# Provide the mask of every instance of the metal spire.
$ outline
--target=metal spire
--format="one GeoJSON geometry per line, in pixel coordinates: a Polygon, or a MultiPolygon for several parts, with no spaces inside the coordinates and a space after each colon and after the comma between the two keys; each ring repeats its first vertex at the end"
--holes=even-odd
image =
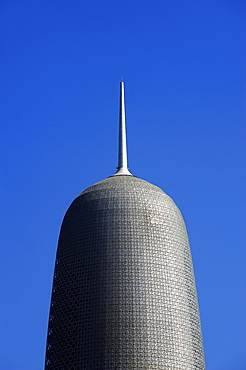
{"type": "Polygon", "coordinates": [[[119,143],[118,160],[118,164],[117,171],[114,175],[132,175],[129,171],[127,165],[127,153],[126,132],[125,111],[124,90],[124,82],[120,81],[120,101],[119,122],[119,143]]]}

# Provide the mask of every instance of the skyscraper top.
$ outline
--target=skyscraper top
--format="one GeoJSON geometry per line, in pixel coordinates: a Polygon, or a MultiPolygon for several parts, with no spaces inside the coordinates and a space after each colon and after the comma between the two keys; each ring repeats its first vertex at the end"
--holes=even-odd
{"type": "Polygon", "coordinates": [[[191,257],[187,233],[181,213],[171,198],[155,185],[131,175],[127,167],[124,97],[124,83],[120,82],[120,110],[119,161],[117,173],[85,189],[73,202],[67,211],[62,224],[58,245],[51,303],[46,355],[46,370],[61,369],[107,370],[135,370],[154,369],[179,370],[183,369],[196,370],[205,370],[199,312],[191,257]]]}
{"type": "Polygon", "coordinates": [[[127,165],[127,152],[126,131],[125,110],[124,89],[124,82],[120,81],[120,94],[119,125],[119,139],[118,160],[118,164],[117,171],[114,175],[132,175],[129,171],[127,165]]]}

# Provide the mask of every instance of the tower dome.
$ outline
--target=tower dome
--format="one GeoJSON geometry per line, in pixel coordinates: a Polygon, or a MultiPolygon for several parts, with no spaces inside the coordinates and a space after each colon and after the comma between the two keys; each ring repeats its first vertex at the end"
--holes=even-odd
{"type": "MultiPolygon", "coordinates": [[[[193,269],[186,229],[181,213],[171,198],[155,185],[131,175],[127,167],[125,132],[120,133],[120,152],[118,170],[116,174],[87,188],[73,202],[66,213],[62,225],[58,245],[51,303],[46,356],[46,369],[82,369],[115,370],[204,369],[202,338],[193,269]]],[[[121,93],[121,101],[124,107],[124,98],[121,93]]],[[[124,119],[120,120],[120,126],[124,125],[124,119]]],[[[121,92],[124,86],[121,82],[121,92]]],[[[122,119],[122,106],[120,115],[122,119]]]]}

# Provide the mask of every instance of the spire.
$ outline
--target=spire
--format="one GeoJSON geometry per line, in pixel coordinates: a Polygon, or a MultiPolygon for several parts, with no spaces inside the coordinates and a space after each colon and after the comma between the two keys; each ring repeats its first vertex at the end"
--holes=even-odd
{"type": "Polygon", "coordinates": [[[118,164],[117,171],[114,175],[132,175],[129,171],[127,165],[127,153],[126,132],[125,111],[124,90],[124,82],[120,82],[120,101],[119,122],[119,143],[118,160],[118,164]]]}

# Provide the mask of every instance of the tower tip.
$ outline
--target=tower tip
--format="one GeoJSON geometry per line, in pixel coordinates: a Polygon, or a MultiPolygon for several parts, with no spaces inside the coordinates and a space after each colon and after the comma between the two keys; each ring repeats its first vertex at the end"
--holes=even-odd
{"type": "Polygon", "coordinates": [[[114,175],[132,175],[129,171],[127,165],[127,152],[126,131],[125,110],[124,88],[124,82],[122,81],[122,77],[121,75],[120,88],[120,101],[119,122],[119,139],[118,160],[118,164],[117,171],[114,175]]]}

